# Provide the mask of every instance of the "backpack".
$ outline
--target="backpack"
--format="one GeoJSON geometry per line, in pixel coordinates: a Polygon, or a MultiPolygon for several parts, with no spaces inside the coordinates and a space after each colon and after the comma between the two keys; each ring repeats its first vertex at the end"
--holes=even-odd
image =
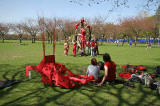
{"type": "Polygon", "coordinates": [[[153,82],[150,87],[151,89],[156,90],[157,90],[157,92],[160,96],[160,82],[153,82]]]}
{"type": "Polygon", "coordinates": [[[99,61],[98,64],[100,68],[100,70],[104,70],[104,63],[101,61],[99,61]]]}
{"type": "Polygon", "coordinates": [[[153,80],[149,74],[147,73],[146,73],[142,75],[141,79],[143,84],[145,84],[146,87],[150,87],[150,86],[153,81],[153,80]]]}
{"type": "Polygon", "coordinates": [[[156,67],[155,70],[155,74],[159,74],[160,76],[160,65],[156,67]]]}

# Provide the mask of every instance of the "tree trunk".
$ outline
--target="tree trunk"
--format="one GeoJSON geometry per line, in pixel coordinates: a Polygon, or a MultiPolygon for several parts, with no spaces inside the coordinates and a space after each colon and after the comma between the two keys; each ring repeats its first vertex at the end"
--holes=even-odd
{"type": "Polygon", "coordinates": [[[36,40],[36,36],[34,36],[33,40],[34,38],[34,44],[36,40]]]}
{"type": "Polygon", "coordinates": [[[2,43],[4,43],[4,35],[2,35],[2,43]]]}
{"type": "Polygon", "coordinates": [[[138,36],[136,36],[135,39],[135,48],[137,46],[137,42],[138,36]]]}
{"type": "Polygon", "coordinates": [[[33,37],[32,39],[32,44],[33,42],[33,37]]]}
{"type": "Polygon", "coordinates": [[[48,44],[50,44],[50,38],[49,33],[47,37],[48,37],[48,44]]]}
{"type": "Polygon", "coordinates": [[[153,37],[154,46],[156,43],[156,39],[157,38],[153,37]]]}
{"type": "Polygon", "coordinates": [[[149,37],[149,45],[150,43],[150,35],[149,37]]]}
{"type": "Polygon", "coordinates": [[[127,41],[129,45],[129,36],[127,36],[127,41]]]}
{"type": "Polygon", "coordinates": [[[19,35],[20,45],[22,42],[22,35],[19,35]]]}
{"type": "Polygon", "coordinates": [[[20,45],[22,43],[22,39],[20,37],[20,45]]]}
{"type": "Polygon", "coordinates": [[[4,43],[4,38],[2,38],[2,43],[4,43]]]}
{"type": "Polygon", "coordinates": [[[122,44],[123,47],[124,45],[125,39],[123,39],[122,44]]]}
{"type": "Polygon", "coordinates": [[[51,45],[53,42],[53,33],[50,37],[51,41],[51,45]]]}

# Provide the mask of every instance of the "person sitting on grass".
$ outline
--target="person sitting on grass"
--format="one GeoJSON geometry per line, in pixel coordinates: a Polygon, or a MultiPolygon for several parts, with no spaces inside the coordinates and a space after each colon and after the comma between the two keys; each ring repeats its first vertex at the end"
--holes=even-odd
{"type": "Polygon", "coordinates": [[[86,74],[89,76],[92,76],[90,75],[94,76],[94,81],[92,82],[96,82],[98,80],[99,76],[100,68],[97,63],[97,60],[94,58],[92,58],[91,61],[91,65],[88,66],[86,74]]]}
{"type": "Polygon", "coordinates": [[[103,59],[105,63],[104,66],[104,70],[105,72],[102,79],[98,85],[99,86],[100,86],[105,82],[114,82],[116,78],[116,65],[111,59],[110,55],[107,53],[106,52],[103,56],[103,59]]]}

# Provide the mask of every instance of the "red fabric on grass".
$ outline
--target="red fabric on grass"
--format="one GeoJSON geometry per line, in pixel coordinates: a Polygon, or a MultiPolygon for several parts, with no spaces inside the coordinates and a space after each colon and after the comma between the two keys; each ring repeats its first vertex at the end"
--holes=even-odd
{"type": "Polygon", "coordinates": [[[26,76],[28,76],[30,70],[34,70],[38,71],[41,75],[42,81],[44,83],[48,83],[50,85],[54,84],[56,86],[68,88],[71,88],[79,84],[87,84],[87,82],[91,81],[95,78],[92,76],[88,77],[87,75],[78,75],[73,73],[64,66],[66,65],[55,63],[54,55],[49,55],[51,56],[45,56],[39,65],[33,66],[26,66],[26,76]]]}
{"type": "Polygon", "coordinates": [[[127,72],[123,72],[118,74],[119,76],[120,77],[124,79],[128,79],[131,78],[131,73],[127,72]]]}

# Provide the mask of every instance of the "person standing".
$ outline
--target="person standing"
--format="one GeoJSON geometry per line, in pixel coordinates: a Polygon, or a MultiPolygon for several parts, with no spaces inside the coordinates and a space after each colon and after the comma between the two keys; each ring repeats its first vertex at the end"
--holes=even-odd
{"type": "Polygon", "coordinates": [[[132,40],[129,41],[129,45],[131,48],[132,44],[132,40]]]}
{"type": "Polygon", "coordinates": [[[99,55],[98,44],[98,43],[99,42],[95,41],[94,49],[94,53],[95,55],[99,55]]]}
{"type": "Polygon", "coordinates": [[[73,40],[72,44],[73,42],[73,47],[72,52],[73,56],[76,56],[76,50],[77,44],[75,40],[73,40]]]}
{"type": "Polygon", "coordinates": [[[91,46],[90,44],[91,48],[90,46],[91,51],[90,49],[91,53],[91,57],[94,56],[95,56],[94,45],[95,47],[95,41],[93,39],[91,42],[91,46]]]}
{"type": "Polygon", "coordinates": [[[68,56],[69,44],[67,40],[65,40],[64,47],[64,55],[67,56],[68,56]]]}

